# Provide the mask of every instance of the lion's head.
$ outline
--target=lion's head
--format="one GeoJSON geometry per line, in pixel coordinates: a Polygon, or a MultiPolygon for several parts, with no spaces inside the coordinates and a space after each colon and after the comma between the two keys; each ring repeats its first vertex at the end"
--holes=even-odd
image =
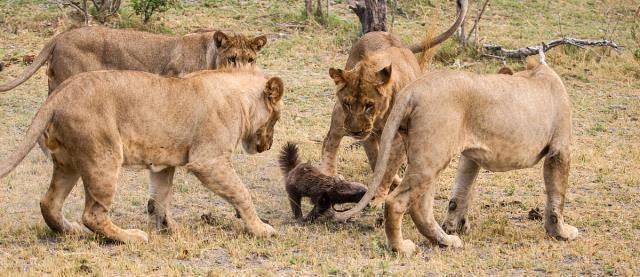
{"type": "Polygon", "coordinates": [[[344,112],[345,117],[344,124],[348,135],[358,139],[366,139],[374,129],[376,122],[383,119],[387,112],[395,90],[394,86],[395,80],[393,67],[391,63],[388,59],[372,57],[374,58],[367,58],[358,63],[353,69],[345,71],[338,69],[330,68],[329,74],[336,84],[338,102],[344,112]]]}
{"type": "Polygon", "coordinates": [[[216,31],[213,38],[217,51],[216,62],[216,68],[226,68],[246,66],[255,66],[259,52],[267,42],[267,38],[264,35],[249,39],[243,35],[239,34],[226,34],[221,31],[216,31]]]}
{"type": "Polygon", "coordinates": [[[263,152],[270,149],[273,142],[274,128],[279,118],[284,105],[282,100],[284,89],[282,80],[278,77],[271,77],[266,83],[262,96],[266,108],[263,112],[267,114],[261,115],[255,124],[254,129],[256,131],[249,134],[243,138],[243,147],[247,153],[253,154],[263,152]]]}

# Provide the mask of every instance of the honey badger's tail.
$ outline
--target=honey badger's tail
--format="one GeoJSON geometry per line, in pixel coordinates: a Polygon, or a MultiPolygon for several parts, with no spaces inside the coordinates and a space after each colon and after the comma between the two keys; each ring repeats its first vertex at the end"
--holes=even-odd
{"type": "Polygon", "coordinates": [[[299,164],[301,163],[299,159],[298,148],[296,144],[289,142],[282,148],[280,153],[279,160],[280,167],[284,175],[285,176],[299,164]]]}

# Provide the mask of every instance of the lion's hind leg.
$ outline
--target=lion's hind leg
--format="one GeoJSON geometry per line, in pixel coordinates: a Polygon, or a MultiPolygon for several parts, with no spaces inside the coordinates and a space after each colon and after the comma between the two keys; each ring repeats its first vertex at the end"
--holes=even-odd
{"type": "Polygon", "coordinates": [[[128,243],[143,242],[148,242],[148,237],[146,233],[137,229],[132,229],[124,230],[114,224],[111,220],[109,213],[117,187],[117,180],[121,163],[120,159],[112,159],[109,157],[104,159],[98,160],[85,161],[80,170],[85,189],[85,209],[82,217],[84,225],[94,232],[107,238],[116,241],[128,243]]]}
{"type": "Polygon", "coordinates": [[[152,227],[160,231],[172,232],[175,228],[175,224],[171,216],[170,208],[173,191],[173,179],[175,171],[175,167],[169,167],[157,172],[150,171],[150,194],[147,207],[147,212],[149,216],[150,223],[152,227]]]}
{"type": "Polygon", "coordinates": [[[471,199],[473,184],[479,172],[480,167],[477,163],[462,155],[460,159],[455,179],[455,183],[451,198],[448,207],[448,211],[446,219],[442,226],[445,231],[450,234],[457,233],[466,233],[470,228],[470,226],[467,215],[471,199]]]}
{"type": "Polygon", "coordinates": [[[578,236],[578,232],[577,228],[564,223],[563,212],[565,196],[567,189],[570,164],[570,157],[569,150],[565,149],[558,152],[554,155],[546,158],[544,164],[544,179],[547,197],[545,211],[545,222],[544,224],[546,232],[549,236],[562,240],[573,240],[578,236]]]}
{"type": "Polygon", "coordinates": [[[82,234],[85,230],[81,225],[76,222],[69,222],[62,213],[62,210],[65,200],[77,182],[80,176],[77,170],[71,165],[65,165],[61,164],[54,159],[54,168],[52,178],[49,189],[40,202],[41,211],[46,224],[54,231],[66,234],[82,234]]]}

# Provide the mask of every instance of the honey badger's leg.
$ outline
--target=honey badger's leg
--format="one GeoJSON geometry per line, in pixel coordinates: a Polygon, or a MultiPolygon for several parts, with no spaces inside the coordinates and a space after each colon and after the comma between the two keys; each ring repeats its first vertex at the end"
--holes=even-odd
{"type": "Polygon", "coordinates": [[[173,191],[173,179],[175,171],[175,167],[168,167],[161,171],[157,172],[150,171],[150,184],[149,193],[150,193],[147,207],[150,223],[154,229],[164,231],[171,231],[175,228],[175,224],[171,216],[170,208],[173,191]]]}
{"type": "MultiPolygon", "coordinates": [[[[187,167],[205,186],[232,204],[239,213],[245,224],[247,231],[257,236],[268,236],[276,233],[275,229],[269,225],[262,222],[257,215],[255,208],[252,202],[250,194],[237,175],[234,170],[229,156],[223,156],[212,160],[200,161],[190,161],[187,167]]],[[[197,157],[199,153],[192,153],[197,157]]],[[[210,156],[206,154],[201,156],[205,157],[210,156]]]]}
{"type": "Polygon", "coordinates": [[[305,221],[313,222],[314,221],[328,210],[331,206],[330,198],[326,195],[322,195],[317,197],[317,199],[313,199],[312,201],[314,205],[313,209],[309,212],[305,219],[305,221]]]}
{"type": "MultiPolygon", "coordinates": [[[[406,158],[403,139],[400,135],[396,135],[393,141],[391,153],[382,183],[380,185],[377,190],[373,200],[371,201],[371,205],[375,207],[380,207],[383,203],[391,187],[397,187],[403,180],[396,174],[406,158]]],[[[379,140],[371,136],[363,142],[364,146],[372,171],[374,171],[379,149],[379,140]]]]}
{"type": "Polygon", "coordinates": [[[455,183],[451,198],[448,207],[448,211],[446,219],[442,226],[445,231],[450,234],[457,233],[464,233],[468,231],[470,227],[467,215],[471,199],[473,183],[477,176],[481,166],[463,155],[460,158],[457,173],[455,179],[455,183]]]}
{"type": "Polygon", "coordinates": [[[80,176],[77,170],[71,165],[62,165],[53,158],[54,166],[53,174],[49,189],[40,202],[41,211],[45,221],[52,230],[56,232],[78,234],[83,233],[84,228],[76,222],[69,222],[62,213],[63,203],[77,182],[80,176]]]}
{"type": "Polygon", "coordinates": [[[340,108],[336,106],[334,110],[332,115],[330,128],[323,142],[321,153],[321,163],[320,170],[325,174],[331,176],[337,175],[337,153],[339,149],[340,143],[345,134],[343,124],[344,116],[340,110],[340,108]]]}
{"type": "Polygon", "coordinates": [[[122,161],[122,156],[119,150],[120,147],[115,146],[111,149],[102,149],[106,151],[97,151],[92,153],[106,153],[101,157],[88,157],[82,160],[82,164],[77,166],[81,174],[85,189],[85,209],[82,217],[84,225],[94,232],[112,240],[123,242],[148,242],[148,237],[146,233],[137,229],[122,229],[114,224],[111,220],[108,214],[113,201],[117,186],[117,181],[122,161]]]}
{"type": "Polygon", "coordinates": [[[544,166],[544,178],[547,197],[545,211],[545,229],[548,235],[555,238],[563,240],[573,240],[578,236],[578,232],[577,228],[564,223],[563,212],[565,196],[567,189],[570,164],[570,154],[568,149],[562,149],[556,154],[545,159],[544,166]]]}
{"type": "Polygon", "coordinates": [[[302,198],[300,194],[293,191],[287,187],[287,192],[291,209],[294,217],[296,219],[300,219],[302,218],[301,199],[302,198]]]}

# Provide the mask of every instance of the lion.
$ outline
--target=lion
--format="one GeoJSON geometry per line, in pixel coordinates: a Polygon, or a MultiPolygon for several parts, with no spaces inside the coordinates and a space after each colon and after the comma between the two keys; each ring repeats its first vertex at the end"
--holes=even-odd
{"type": "Polygon", "coordinates": [[[568,181],[570,163],[571,109],[569,98],[561,79],[552,69],[543,62],[515,74],[495,74],[481,75],[473,73],[456,71],[439,71],[425,74],[399,92],[397,101],[391,111],[381,138],[381,149],[376,164],[373,182],[369,191],[353,209],[334,215],[336,220],[346,220],[364,208],[373,197],[373,191],[382,184],[383,177],[392,160],[395,137],[402,135],[408,161],[408,166],[401,184],[385,198],[385,228],[389,249],[410,255],[415,251],[414,242],[402,239],[401,224],[403,214],[408,210],[419,231],[430,240],[444,246],[461,247],[463,243],[458,236],[446,234],[469,228],[467,214],[470,202],[471,186],[481,168],[496,172],[501,172],[532,167],[544,158],[544,179],[547,198],[544,227],[548,236],[563,240],[574,240],[578,235],[578,230],[563,221],[563,210],[568,181]],[[460,160],[444,229],[435,221],[432,207],[437,176],[458,153],[460,160]]]}
{"type": "Polygon", "coordinates": [[[11,90],[26,81],[45,63],[49,62],[47,73],[48,77],[49,94],[54,91],[56,87],[71,76],[84,72],[102,70],[130,70],[141,71],[170,76],[182,76],[200,70],[233,67],[248,65],[255,65],[259,52],[267,42],[267,38],[263,36],[248,38],[240,34],[228,34],[221,31],[211,32],[199,32],[182,36],[175,36],[128,30],[123,30],[100,27],[84,27],[67,31],[56,36],[47,43],[31,65],[16,78],[8,83],[0,85],[0,92],[11,90]]]}
{"type": "MultiPolygon", "coordinates": [[[[371,32],[364,35],[352,48],[346,63],[345,70],[330,68],[329,75],[335,81],[337,100],[332,113],[330,128],[323,142],[321,158],[322,162],[321,167],[324,173],[330,175],[337,175],[336,163],[339,146],[344,135],[362,141],[371,169],[374,169],[379,146],[379,138],[381,134],[396,93],[418,77],[422,72],[414,53],[418,53],[443,42],[457,30],[464,20],[468,6],[468,0],[458,0],[457,4],[459,9],[456,21],[448,30],[433,39],[428,43],[424,41],[409,47],[404,46],[397,35],[387,32],[371,32]]],[[[392,184],[400,184],[400,179],[396,173],[406,158],[401,155],[393,157],[382,185],[376,193],[373,205],[378,206],[382,203],[392,184]]],[[[394,144],[397,148],[403,146],[399,136],[394,144]]],[[[393,153],[402,153],[399,148],[393,153]]]]}
{"type": "Polygon", "coordinates": [[[64,233],[83,233],[83,228],[77,223],[70,222],[62,215],[62,207],[65,199],[80,177],[83,181],[86,199],[82,222],[91,231],[112,240],[122,242],[144,242],[148,240],[147,233],[136,229],[124,230],[113,224],[108,214],[114,197],[119,172],[123,166],[149,168],[151,175],[149,210],[151,219],[164,228],[171,227],[172,221],[169,209],[172,192],[172,179],[176,166],[184,166],[198,178],[205,186],[231,203],[240,214],[249,233],[258,236],[275,235],[275,229],[258,218],[249,193],[233,169],[231,155],[240,141],[246,152],[252,154],[269,150],[273,141],[274,127],[283,108],[283,83],[279,77],[268,78],[255,69],[228,69],[219,71],[201,71],[179,78],[166,77],[138,71],[96,71],[77,74],[61,84],[39,109],[18,149],[7,160],[0,162],[0,177],[4,177],[18,165],[35,144],[38,137],[44,134],[47,147],[51,152],[54,165],[52,180],[48,191],[39,204],[46,223],[53,231],[64,233]]]}

